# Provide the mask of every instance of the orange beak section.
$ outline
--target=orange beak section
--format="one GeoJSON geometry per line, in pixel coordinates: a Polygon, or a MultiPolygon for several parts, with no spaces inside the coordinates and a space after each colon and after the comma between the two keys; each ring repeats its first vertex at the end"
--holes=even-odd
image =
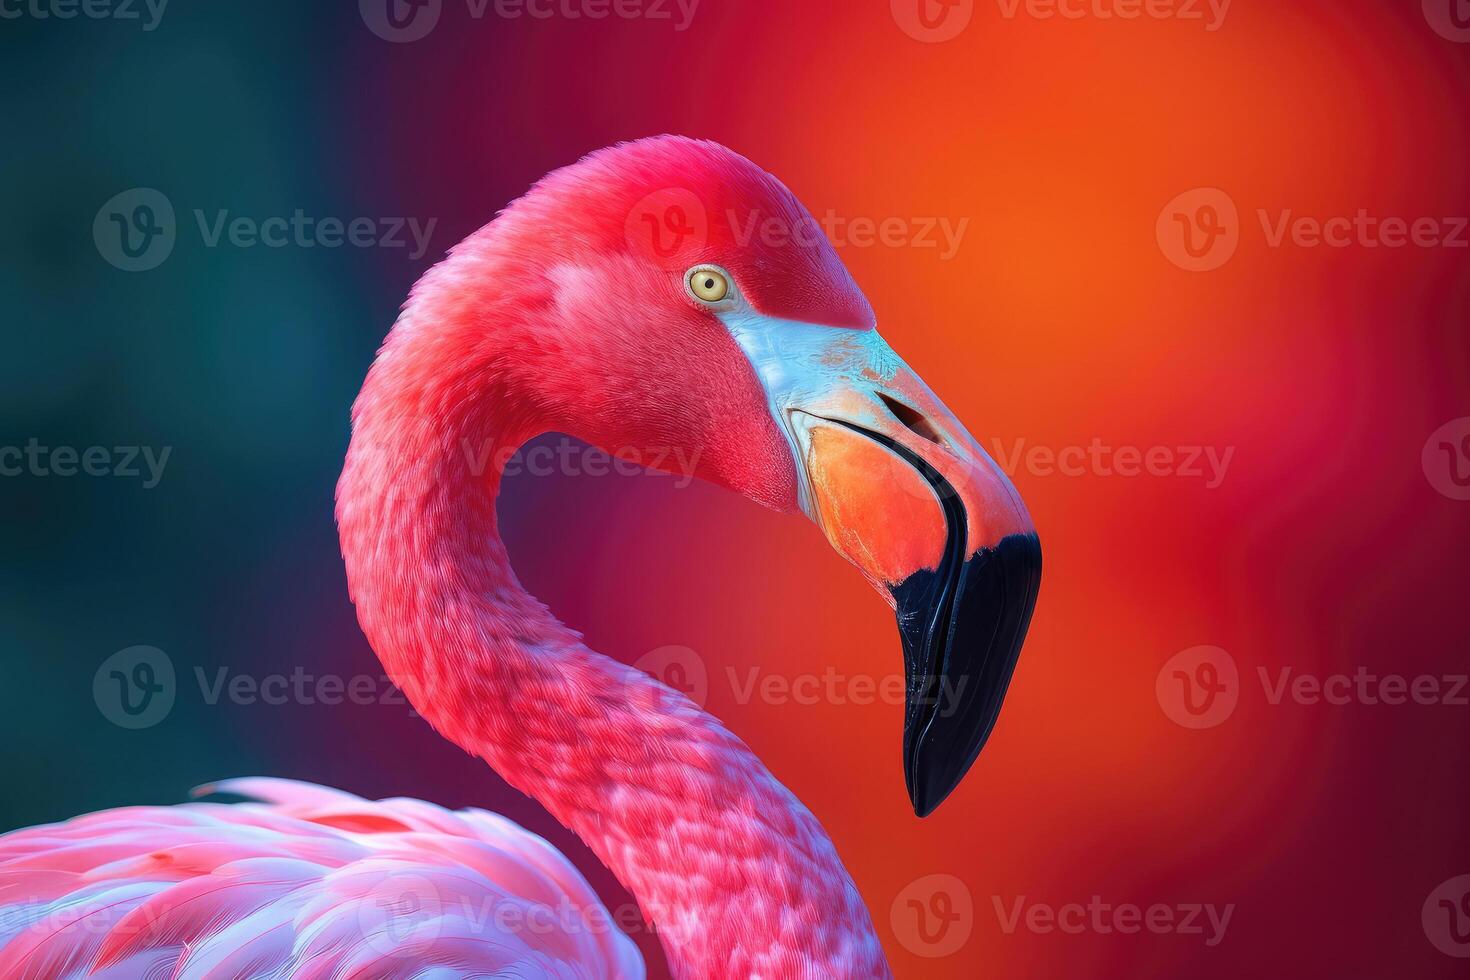
{"type": "Polygon", "coordinates": [[[802,506],[838,551],[850,560],[896,611],[907,676],[904,741],[905,782],[916,813],[926,817],[958,786],[992,733],[1020,653],[1039,590],[1042,552],[1030,516],[1011,482],[938,399],[876,333],[788,323],[736,323],[730,324],[766,384],[774,413],[790,437],[802,480],[802,506]]]}
{"type": "Polygon", "coordinates": [[[810,424],[807,470],[817,521],[834,547],[853,562],[871,583],[893,601],[889,589],[920,569],[937,568],[947,543],[948,527],[932,489],[920,473],[880,441],[865,437],[837,423],[819,424],[810,424]]]}

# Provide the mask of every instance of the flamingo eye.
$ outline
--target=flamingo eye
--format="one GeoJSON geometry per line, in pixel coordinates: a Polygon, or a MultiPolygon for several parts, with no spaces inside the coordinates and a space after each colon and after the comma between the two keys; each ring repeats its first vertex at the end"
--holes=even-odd
{"type": "Polygon", "coordinates": [[[730,282],[726,274],[717,269],[706,267],[700,267],[690,271],[687,281],[690,291],[700,301],[712,304],[725,300],[730,295],[730,282]]]}

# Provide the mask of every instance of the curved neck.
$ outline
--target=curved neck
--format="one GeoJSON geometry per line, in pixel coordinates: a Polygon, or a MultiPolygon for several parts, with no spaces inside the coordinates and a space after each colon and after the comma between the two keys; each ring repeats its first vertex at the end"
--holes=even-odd
{"type": "Polygon", "coordinates": [[[889,973],[867,911],[821,826],[736,737],[681,695],[639,671],[593,652],[518,583],[498,533],[494,501],[503,465],[519,444],[552,426],[575,433],[575,419],[538,400],[555,379],[527,376],[526,342],[538,325],[507,309],[486,324],[487,290],[474,288],[496,270],[470,252],[459,252],[422,281],[373,367],[354,409],[354,435],[339,487],[337,514],[349,585],[362,628],[393,678],[437,731],[491,765],[510,784],[535,799],[590,847],[635,897],[660,936],[676,977],[888,977],[889,973]]]}

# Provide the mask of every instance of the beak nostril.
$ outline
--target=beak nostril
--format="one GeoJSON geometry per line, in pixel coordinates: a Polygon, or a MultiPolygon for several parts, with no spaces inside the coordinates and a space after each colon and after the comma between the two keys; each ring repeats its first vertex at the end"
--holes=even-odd
{"type": "Polygon", "coordinates": [[[945,441],[929,420],[920,412],[894,399],[879,391],[878,396],[896,419],[912,432],[933,443],[943,445],[945,441]]]}

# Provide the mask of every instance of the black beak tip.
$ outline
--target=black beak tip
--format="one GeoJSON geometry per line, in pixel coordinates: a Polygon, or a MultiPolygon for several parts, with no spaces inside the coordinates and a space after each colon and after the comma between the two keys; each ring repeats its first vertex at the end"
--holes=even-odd
{"type": "Polygon", "coordinates": [[[951,567],[917,573],[894,590],[908,676],[908,691],[904,735],[905,782],[917,817],[927,817],[953,792],[975,761],[994,728],[1032,616],[1040,582],[1041,556],[1039,540],[1035,533],[1013,534],[951,567]]]}
{"type": "Polygon", "coordinates": [[[964,757],[943,752],[944,758],[936,758],[931,761],[916,759],[914,767],[914,783],[909,788],[910,800],[916,816],[922,819],[932,814],[955,790],[974,762],[974,757],[959,765],[954,764],[964,757]]]}
{"type": "Polygon", "coordinates": [[[922,797],[911,794],[911,801],[913,805],[915,814],[918,818],[923,819],[930,815],[944,799],[946,795],[922,797]]]}

